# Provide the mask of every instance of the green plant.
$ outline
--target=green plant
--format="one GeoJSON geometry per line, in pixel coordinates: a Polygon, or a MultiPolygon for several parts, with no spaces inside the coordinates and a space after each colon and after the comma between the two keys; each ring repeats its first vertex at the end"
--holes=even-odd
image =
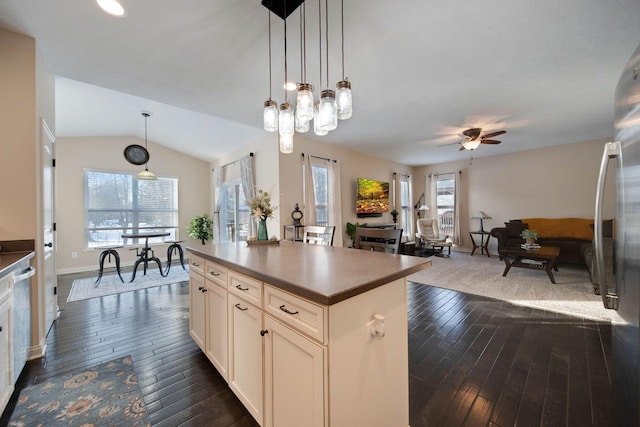
{"type": "Polygon", "coordinates": [[[192,238],[201,240],[202,244],[205,244],[205,240],[210,240],[213,236],[212,226],[213,222],[209,217],[207,213],[193,218],[186,228],[188,235],[192,238]]]}
{"type": "Polygon", "coordinates": [[[537,232],[536,230],[524,229],[521,233],[520,237],[526,240],[537,240],[538,236],[537,232]]]}
{"type": "Polygon", "coordinates": [[[356,228],[364,226],[368,225],[366,223],[362,224],[358,223],[359,222],[353,223],[347,222],[346,227],[346,231],[347,233],[353,242],[355,240],[356,228]]]}

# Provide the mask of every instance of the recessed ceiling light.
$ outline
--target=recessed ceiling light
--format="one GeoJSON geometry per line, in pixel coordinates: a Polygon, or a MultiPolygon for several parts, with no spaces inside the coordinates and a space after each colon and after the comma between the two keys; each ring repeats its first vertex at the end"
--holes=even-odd
{"type": "Polygon", "coordinates": [[[114,16],[124,16],[125,12],[124,7],[120,4],[118,0],[96,0],[98,5],[106,12],[114,16]]]}

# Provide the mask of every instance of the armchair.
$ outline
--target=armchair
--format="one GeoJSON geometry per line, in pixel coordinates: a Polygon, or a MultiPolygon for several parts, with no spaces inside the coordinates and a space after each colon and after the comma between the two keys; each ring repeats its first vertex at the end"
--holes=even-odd
{"type": "Polygon", "coordinates": [[[438,223],[436,219],[428,218],[419,218],[417,221],[417,225],[416,240],[418,247],[432,248],[434,244],[443,243],[447,241],[448,235],[440,235],[438,223]]]}

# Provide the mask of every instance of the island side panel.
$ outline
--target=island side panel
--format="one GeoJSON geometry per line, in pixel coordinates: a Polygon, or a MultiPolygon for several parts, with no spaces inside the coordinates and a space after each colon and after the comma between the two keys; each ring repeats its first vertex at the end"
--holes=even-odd
{"type": "Polygon", "coordinates": [[[329,411],[330,425],[335,426],[359,425],[371,427],[405,427],[409,426],[408,338],[406,279],[400,279],[329,307],[329,411]],[[385,335],[381,338],[373,338],[367,342],[367,323],[372,320],[376,314],[384,315],[385,319],[385,335]]]}

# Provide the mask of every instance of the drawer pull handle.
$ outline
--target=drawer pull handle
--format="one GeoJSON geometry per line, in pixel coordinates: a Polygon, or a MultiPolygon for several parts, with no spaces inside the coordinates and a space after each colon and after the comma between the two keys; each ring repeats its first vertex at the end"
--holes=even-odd
{"type": "Polygon", "coordinates": [[[291,315],[295,315],[299,313],[299,311],[292,312],[288,310],[285,306],[286,305],[282,305],[278,308],[284,312],[291,315]]]}
{"type": "Polygon", "coordinates": [[[212,271],[209,273],[213,276],[220,276],[220,273],[219,273],[212,271]]]}
{"type": "Polygon", "coordinates": [[[204,293],[208,291],[208,289],[206,288],[202,288],[201,292],[204,293]]]}
{"type": "Polygon", "coordinates": [[[205,288],[201,286],[197,288],[199,289],[197,290],[201,291],[205,288]]]}
{"type": "Polygon", "coordinates": [[[238,309],[242,311],[246,311],[249,309],[247,308],[243,308],[238,302],[237,304],[236,302],[235,307],[238,309]]]}
{"type": "Polygon", "coordinates": [[[260,335],[264,337],[267,333],[268,335],[268,330],[261,330],[260,333],[260,335]]]}
{"type": "Polygon", "coordinates": [[[247,288],[244,288],[240,285],[236,285],[236,288],[242,291],[247,291],[249,290],[248,286],[247,288]]]}
{"type": "Polygon", "coordinates": [[[4,327],[0,326],[0,332],[2,332],[3,328],[4,327]]]}
{"type": "Polygon", "coordinates": [[[200,265],[199,263],[194,263],[196,262],[192,263],[192,266],[197,267],[201,266],[200,265]]]}

